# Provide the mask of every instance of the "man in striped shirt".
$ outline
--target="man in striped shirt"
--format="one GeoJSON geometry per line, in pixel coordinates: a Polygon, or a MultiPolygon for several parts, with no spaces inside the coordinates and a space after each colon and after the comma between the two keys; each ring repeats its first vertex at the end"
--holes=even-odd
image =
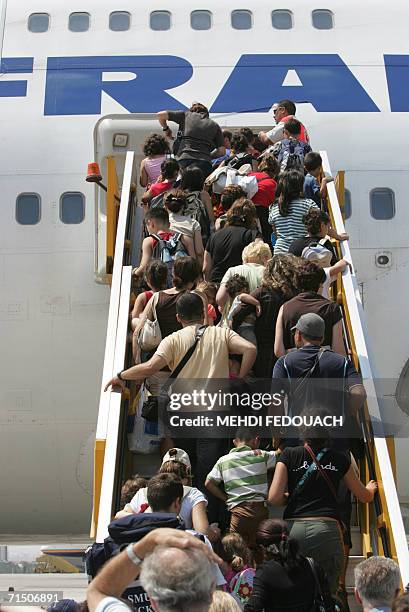
{"type": "Polygon", "coordinates": [[[240,428],[237,432],[234,441],[234,448],[227,454],[218,459],[215,465],[207,477],[205,485],[209,492],[226,503],[231,514],[230,531],[239,533],[251,548],[255,548],[255,537],[259,523],[268,517],[267,501],[268,487],[267,471],[275,467],[278,451],[266,451],[258,449],[260,440],[253,430],[246,428],[240,428]],[[224,486],[224,492],[219,486],[222,482],[224,486]]]}

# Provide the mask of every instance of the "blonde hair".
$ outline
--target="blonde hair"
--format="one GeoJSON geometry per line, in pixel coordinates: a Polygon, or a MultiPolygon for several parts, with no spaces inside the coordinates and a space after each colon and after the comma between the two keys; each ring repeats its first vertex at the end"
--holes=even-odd
{"type": "Polygon", "coordinates": [[[268,260],[272,257],[271,251],[268,245],[261,241],[254,241],[245,247],[242,252],[242,259],[243,263],[254,263],[262,265],[265,265],[268,260]]]}
{"type": "Polygon", "coordinates": [[[240,534],[236,533],[232,533],[225,535],[222,539],[222,543],[223,551],[222,556],[231,566],[234,571],[238,572],[243,570],[245,566],[251,564],[251,551],[240,534]]]}
{"type": "Polygon", "coordinates": [[[242,609],[233,597],[229,593],[218,590],[214,591],[211,604],[209,608],[209,612],[241,612],[242,609]]]}

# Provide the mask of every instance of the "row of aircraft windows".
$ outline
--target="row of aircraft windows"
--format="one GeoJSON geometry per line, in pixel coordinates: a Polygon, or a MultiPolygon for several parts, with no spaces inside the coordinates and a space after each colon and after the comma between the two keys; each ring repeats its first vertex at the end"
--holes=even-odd
{"type": "MultiPolygon", "coordinates": [[[[273,10],[271,14],[272,27],[279,30],[288,30],[294,28],[294,17],[292,11],[285,9],[273,10]]],[[[149,24],[151,29],[157,31],[169,30],[172,25],[172,15],[170,11],[158,10],[150,13],[149,24]]],[[[334,20],[333,13],[326,9],[318,9],[311,12],[313,27],[320,30],[327,30],[334,28],[334,20]]],[[[253,13],[249,10],[232,10],[231,15],[231,27],[238,30],[247,30],[253,27],[253,13]]],[[[86,12],[73,12],[68,17],[68,29],[73,32],[85,32],[89,30],[91,18],[90,14],[86,12]]],[[[209,30],[212,26],[212,13],[207,10],[195,10],[190,13],[190,25],[193,30],[209,30]]],[[[131,28],[131,14],[126,11],[113,11],[109,17],[109,29],[113,31],[125,31],[131,28]]],[[[46,13],[32,13],[28,19],[28,31],[35,33],[42,33],[48,31],[50,27],[50,15],[46,13]]]]}
{"type": "MultiPolygon", "coordinates": [[[[60,196],[59,212],[60,220],[66,224],[79,224],[85,219],[85,196],[79,192],[65,192],[60,196]]],[[[16,219],[19,224],[26,225],[35,225],[40,221],[41,215],[41,199],[39,195],[35,193],[20,193],[16,200],[16,219]]],[[[393,191],[388,188],[375,188],[370,193],[370,213],[373,218],[377,220],[388,220],[393,218],[395,214],[395,196],[393,191]]],[[[344,215],[347,220],[351,217],[352,211],[351,192],[346,188],[345,193],[344,215]]]]}
{"type": "MultiPolygon", "coordinates": [[[[59,216],[62,223],[67,224],[79,224],[85,219],[85,196],[79,192],[66,192],[61,195],[59,205],[59,216]]],[[[40,222],[41,214],[41,200],[40,195],[33,193],[22,193],[17,196],[16,203],[16,219],[19,224],[26,225],[34,225],[40,222]]]]}

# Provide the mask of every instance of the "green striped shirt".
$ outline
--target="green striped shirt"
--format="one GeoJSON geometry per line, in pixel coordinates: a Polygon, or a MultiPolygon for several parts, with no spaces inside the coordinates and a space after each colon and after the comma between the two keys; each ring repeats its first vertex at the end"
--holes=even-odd
{"type": "Polygon", "coordinates": [[[225,491],[227,495],[227,507],[230,510],[240,503],[251,501],[265,501],[267,497],[267,470],[276,466],[276,455],[275,451],[254,450],[247,446],[243,446],[238,448],[233,448],[227,455],[220,457],[207,477],[207,478],[218,484],[223,483],[225,491]]]}

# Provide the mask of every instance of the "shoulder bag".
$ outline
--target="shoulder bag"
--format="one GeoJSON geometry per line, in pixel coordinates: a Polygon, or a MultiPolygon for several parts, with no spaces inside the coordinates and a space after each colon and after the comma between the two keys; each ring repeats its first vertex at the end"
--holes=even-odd
{"type": "MultiPolygon", "coordinates": [[[[172,383],[177,377],[193,355],[199,341],[203,335],[207,327],[205,324],[196,329],[194,342],[165,382],[161,390],[161,396],[164,408],[166,408],[169,402],[169,398],[167,391],[172,383]]],[[[157,396],[150,396],[144,404],[142,408],[141,415],[146,421],[158,421],[158,403],[160,398],[157,396]]]]}
{"type": "Polygon", "coordinates": [[[185,123],[185,119],[186,115],[185,114],[183,119],[179,125],[179,129],[178,130],[177,135],[173,143],[172,150],[173,156],[177,156],[180,149],[181,143],[184,137],[185,123]]]}
{"type": "Polygon", "coordinates": [[[152,296],[152,307],[154,319],[153,321],[147,319],[139,334],[138,341],[139,346],[142,351],[149,352],[158,347],[162,339],[162,335],[158,319],[157,320],[156,308],[159,298],[159,291],[152,296]]]}

